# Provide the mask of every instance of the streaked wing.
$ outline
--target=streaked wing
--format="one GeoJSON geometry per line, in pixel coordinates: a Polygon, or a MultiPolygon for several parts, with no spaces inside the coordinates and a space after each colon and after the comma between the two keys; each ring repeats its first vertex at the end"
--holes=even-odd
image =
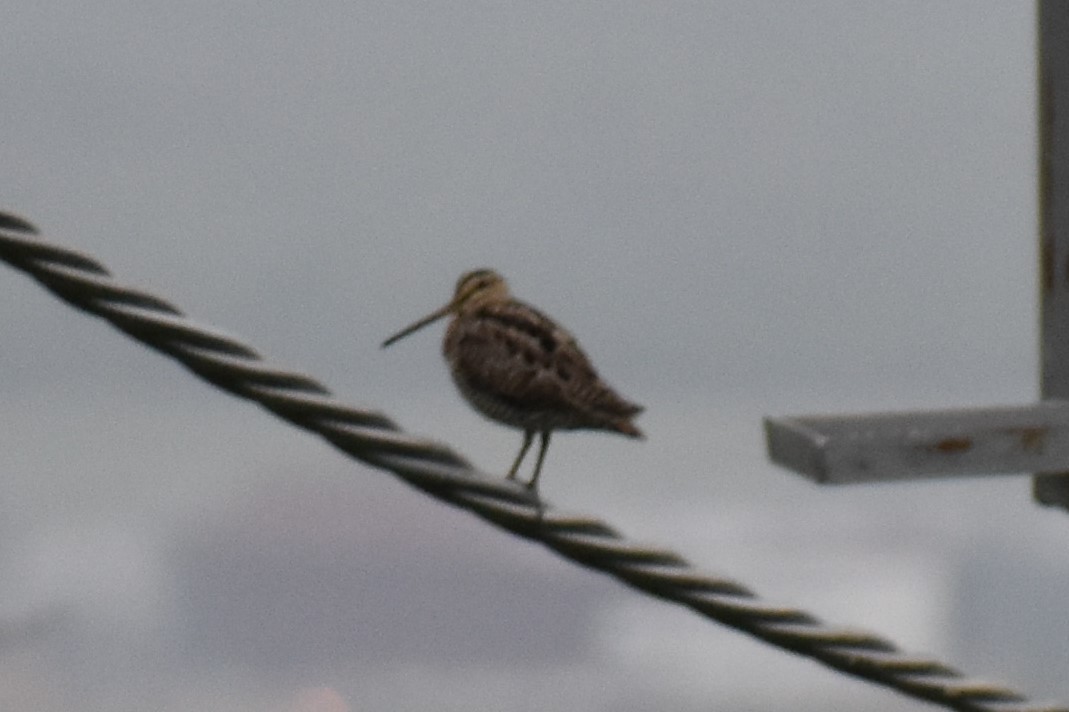
{"type": "Polygon", "coordinates": [[[569,397],[568,383],[574,378],[597,379],[590,364],[569,334],[533,308],[514,302],[487,305],[460,325],[459,343],[455,356],[458,371],[462,371],[473,388],[501,399],[511,406],[530,410],[567,411],[576,408],[569,397]]]}
{"type": "Polygon", "coordinates": [[[602,427],[617,420],[637,413],[641,408],[622,399],[600,380],[585,354],[571,335],[535,309],[519,302],[511,301],[486,305],[459,325],[458,342],[455,355],[457,370],[462,373],[470,388],[494,399],[504,408],[555,416],[560,419],[559,427],[576,426],[602,427]]]}

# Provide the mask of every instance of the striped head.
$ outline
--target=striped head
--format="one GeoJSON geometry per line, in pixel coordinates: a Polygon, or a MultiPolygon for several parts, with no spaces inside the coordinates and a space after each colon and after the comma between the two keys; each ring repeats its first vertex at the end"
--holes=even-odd
{"type": "Polygon", "coordinates": [[[483,304],[507,301],[510,297],[509,289],[505,280],[495,271],[488,269],[478,269],[463,274],[457,281],[453,299],[447,307],[448,312],[459,314],[483,304]]]}

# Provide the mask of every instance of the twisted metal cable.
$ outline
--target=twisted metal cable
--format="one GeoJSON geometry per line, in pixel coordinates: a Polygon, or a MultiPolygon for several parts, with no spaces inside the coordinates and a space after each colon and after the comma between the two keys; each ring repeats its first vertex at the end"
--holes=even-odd
{"type": "Polygon", "coordinates": [[[936,660],[903,653],[892,642],[865,631],[830,627],[802,610],[764,602],[740,582],[696,569],[677,553],[632,542],[596,518],[556,511],[517,483],[482,473],[445,445],[406,434],[384,414],[337,402],[326,388],[311,377],[268,364],[253,349],[225,333],[195,324],[173,305],[149,293],[117,284],[101,264],[89,256],[39,239],[35,228],[20,218],[0,212],[0,259],[27,273],[71,306],[101,317],[140,342],[174,358],[203,379],[231,393],[256,402],[287,421],[318,434],[344,452],[370,465],[389,470],[405,481],[439,499],[465,509],[506,530],[541,543],[578,564],[598,570],[651,595],[689,607],[695,612],[776,646],[812,658],[837,671],[890,687],[904,694],[965,712],[1069,712],[1069,707],[1056,703],[1036,704],[1007,686],[966,678],[963,673],[936,660]]]}

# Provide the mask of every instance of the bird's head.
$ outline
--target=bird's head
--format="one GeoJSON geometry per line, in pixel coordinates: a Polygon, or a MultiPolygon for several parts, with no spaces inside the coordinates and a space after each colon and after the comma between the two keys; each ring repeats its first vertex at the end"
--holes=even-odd
{"type": "Polygon", "coordinates": [[[383,342],[382,347],[384,348],[425,326],[447,315],[459,315],[485,304],[509,300],[510,295],[506,281],[494,271],[489,269],[476,269],[463,274],[457,282],[453,298],[444,306],[403,329],[383,342]]]}

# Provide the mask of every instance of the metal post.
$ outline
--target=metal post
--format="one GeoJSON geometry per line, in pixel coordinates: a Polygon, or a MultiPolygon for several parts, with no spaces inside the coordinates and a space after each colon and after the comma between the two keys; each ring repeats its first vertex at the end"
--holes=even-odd
{"type": "MultiPolygon", "coordinates": [[[[1041,394],[1044,399],[1069,398],[1069,4],[1063,0],[1040,0],[1038,10],[1038,52],[1039,204],[1041,325],[1041,394]]],[[[1033,480],[1034,499],[1041,503],[1069,508],[1069,478],[1063,469],[1062,474],[1038,474],[1033,480]]]]}

